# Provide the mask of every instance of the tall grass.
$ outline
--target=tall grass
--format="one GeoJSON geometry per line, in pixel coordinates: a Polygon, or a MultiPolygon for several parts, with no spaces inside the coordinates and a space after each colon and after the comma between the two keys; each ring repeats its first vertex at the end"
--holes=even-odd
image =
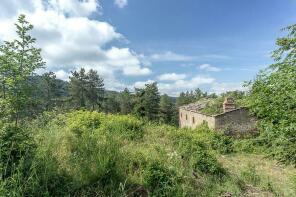
{"type": "Polygon", "coordinates": [[[181,129],[166,125],[160,125],[142,121],[131,116],[109,115],[97,112],[81,111],[75,111],[65,114],[45,113],[37,119],[29,123],[21,129],[8,125],[3,126],[0,134],[1,148],[0,163],[1,169],[0,196],[148,196],[217,196],[229,193],[236,195],[243,194],[249,177],[252,182],[252,171],[246,171],[238,177],[229,173],[217,159],[217,155],[224,154],[232,154],[235,150],[233,140],[227,136],[211,131],[205,125],[195,130],[181,129]]]}

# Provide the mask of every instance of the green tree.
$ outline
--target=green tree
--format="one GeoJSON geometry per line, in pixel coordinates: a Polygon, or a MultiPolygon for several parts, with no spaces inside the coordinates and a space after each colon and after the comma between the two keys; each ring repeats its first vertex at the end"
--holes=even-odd
{"type": "Polygon", "coordinates": [[[154,83],[148,84],[146,84],[144,89],[137,89],[135,90],[136,94],[136,102],[134,110],[135,114],[141,117],[145,117],[150,120],[158,120],[159,116],[159,109],[160,95],[158,91],[157,83],[155,81],[154,83]]]}
{"type": "Polygon", "coordinates": [[[0,46],[0,64],[1,66],[0,71],[0,75],[2,86],[2,98],[5,100],[1,102],[1,105],[7,105],[5,106],[1,106],[1,109],[8,109],[5,114],[15,121],[15,125],[17,126],[20,118],[26,114],[28,103],[32,102],[32,99],[30,98],[32,89],[29,82],[29,78],[33,75],[35,70],[43,67],[45,63],[42,59],[41,54],[41,49],[36,48],[35,46],[36,39],[31,37],[29,33],[34,27],[25,19],[25,15],[19,15],[18,21],[15,25],[17,30],[16,31],[18,37],[12,41],[5,41],[3,45],[0,46]]]}
{"type": "Polygon", "coordinates": [[[73,103],[76,108],[81,108],[86,107],[87,85],[87,75],[84,68],[82,68],[78,71],[71,72],[72,76],[68,77],[70,78],[69,91],[71,99],[73,103]]]}
{"type": "Polygon", "coordinates": [[[103,111],[107,113],[113,113],[113,114],[121,112],[120,111],[120,105],[118,97],[119,96],[118,93],[109,91],[110,92],[106,93],[106,96],[103,103],[103,111]]]}
{"type": "Polygon", "coordinates": [[[56,75],[52,72],[47,72],[42,75],[42,82],[41,86],[43,93],[43,100],[45,107],[46,110],[48,110],[52,109],[55,105],[55,100],[58,95],[58,89],[59,91],[56,81],[56,75]]]}
{"type": "Polygon", "coordinates": [[[97,71],[91,69],[87,74],[87,85],[86,89],[87,93],[86,95],[88,102],[91,106],[92,110],[94,110],[96,105],[97,105],[100,107],[102,107],[102,105],[104,97],[104,83],[102,78],[98,75],[97,71]]]}
{"type": "Polygon", "coordinates": [[[127,114],[131,113],[133,109],[132,96],[127,88],[126,87],[122,93],[121,91],[120,98],[120,108],[121,114],[127,114]]]}
{"type": "Polygon", "coordinates": [[[143,117],[142,118],[146,116],[146,109],[144,103],[145,105],[144,101],[145,97],[145,89],[143,88],[135,88],[135,97],[134,101],[135,105],[133,111],[134,114],[139,117],[143,117]]]}
{"type": "Polygon", "coordinates": [[[160,112],[159,117],[160,115],[160,121],[168,124],[172,123],[173,118],[174,114],[174,106],[170,97],[166,94],[165,94],[161,96],[160,101],[160,112]]]}
{"type": "Polygon", "coordinates": [[[145,89],[144,104],[145,108],[146,116],[149,120],[157,120],[159,115],[159,109],[160,95],[158,91],[157,83],[155,82],[153,83],[144,85],[146,86],[145,89]]]}
{"type": "Polygon", "coordinates": [[[274,51],[273,56],[275,60],[275,63],[259,73],[254,81],[250,82],[251,89],[248,99],[248,103],[252,111],[260,120],[260,129],[261,137],[264,141],[264,143],[272,155],[284,162],[296,164],[296,25],[293,25],[286,28],[289,32],[287,36],[278,39],[276,43],[278,47],[278,49],[274,51]]]}

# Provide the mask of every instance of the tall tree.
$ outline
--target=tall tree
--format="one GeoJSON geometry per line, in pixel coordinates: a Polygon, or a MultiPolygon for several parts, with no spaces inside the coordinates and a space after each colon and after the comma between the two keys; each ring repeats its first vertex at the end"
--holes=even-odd
{"type": "Polygon", "coordinates": [[[78,71],[71,72],[72,76],[69,77],[70,79],[69,89],[70,93],[71,99],[76,108],[81,108],[86,107],[87,85],[87,75],[84,68],[82,68],[78,71]]]}
{"type": "Polygon", "coordinates": [[[132,112],[133,106],[132,100],[132,96],[127,88],[126,87],[122,93],[121,91],[120,98],[120,110],[122,114],[128,114],[132,112]]]}
{"type": "Polygon", "coordinates": [[[44,103],[46,111],[52,109],[55,105],[55,98],[57,97],[58,91],[58,87],[56,81],[56,75],[52,72],[47,72],[42,75],[42,82],[43,82],[41,87],[43,91],[43,99],[42,99],[44,103]]]}
{"type": "Polygon", "coordinates": [[[157,83],[155,81],[154,83],[148,84],[146,84],[144,89],[136,89],[136,99],[135,112],[138,116],[145,117],[150,120],[158,120],[159,116],[159,109],[160,95],[158,91],[157,83]]]}
{"type": "Polygon", "coordinates": [[[15,122],[15,124],[17,127],[20,117],[26,113],[28,103],[32,102],[30,98],[31,93],[31,89],[29,81],[29,77],[33,75],[35,70],[44,66],[45,62],[42,60],[41,53],[41,49],[36,48],[35,45],[36,39],[31,37],[29,33],[34,27],[26,20],[25,15],[19,15],[18,21],[15,25],[17,30],[16,31],[18,37],[12,41],[7,41],[2,45],[0,47],[0,54],[1,52],[0,63],[1,67],[0,72],[0,76],[2,84],[2,94],[4,99],[5,97],[5,102],[1,102],[8,106],[9,111],[7,113],[15,122]]]}
{"type": "Polygon", "coordinates": [[[156,82],[150,84],[146,84],[145,90],[144,103],[146,113],[146,117],[150,120],[157,120],[159,115],[159,108],[160,96],[156,82]]]}
{"type": "Polygon", "coordinates": [[[88,102],[91,106],[92,110],[94,110],[96,105],[97,105],[102,108],[102,104],[104,99],[104,83],[102,78],[98,75],[97,71],[91,69],[87,74],[87,85],[86,89],[87,93],[86,95],[88,102]]]}
{"type": "Polygon", "coordinates": [[[172,123],[173,118],[174,114],[174,106],[170,97],[166,94],[165,94],[161,96],[160,101],[160,112],[159,117],[160,115],[160,121],[168,124],[172,123]]]}
{"type": "Polygon", "coordinates": [[[146,115],[146,109],[144,103],[145,105],[144,101],[145,97],[145,89],[143,88],[135,88],[135,96],[134,103],[135,103],[133,111],[134,114],[139,117],[145,117],[146,115]]]}
{"type": "Polygon", "coordinates": [[[106,93],[106,96],[103,103],[103,107],[102,107],[104,112],[109,113],[119,113],[120,111],[120,105],[118,97],[119,96],[118,93],[114,92],[110,92],[112,91],[106,93]]]}

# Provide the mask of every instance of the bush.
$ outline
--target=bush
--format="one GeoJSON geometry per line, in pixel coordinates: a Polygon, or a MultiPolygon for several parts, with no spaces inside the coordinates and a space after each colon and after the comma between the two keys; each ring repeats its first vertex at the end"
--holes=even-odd
{"type": "Polygon", "coordinates": [[[30,165],[31,158],[34,157],[35,143],[31,134],[28,130],[9,124],[5,124],[3,128],[0,131],[0,163],[1,173],[3,177],[8,177],[12,175],[16,171],[20,164],[22,164],[24,169],[24,173],[26,172],[30,165]]]}
{"type": "Polygon", "coordinates": [[[185,133],[181,133],[177,134],[175,139],[177,143],[179,152],[181,153],[182,157],[185,161],[189,162],[193,170],[197,172],[213,175],[221,176],[226,174],[226,171],[218,161],[212,153],[210,153],[212,145],[212,141],[214,134],[212,133],[207,133],[203,132],[199,133],[195,133],[193,136],[189,136],[191,135],[185,133]]]}
{"type": "Polygon", "coordinates": [[[104,122],[105,115],[97,112],[83,111],[76,111],[66,114],[66,126],[73,132],[77,134],[82,134],[83,131],[89,132],[99,128],[99,127],[103,120],[104,122]]]}
{"type": "Polygon", "coordinates": [[[190,162],[192,166],[194,171],[208,174],[215,175],[221,177],[224,175],[226,175],[226,171],[214,156],[207,152],[203,150],[200,150],[200,151],[192,153],[192,157],[190,158],[190,162]]]}
{"type": "Polygon", "coordinates": [[[122,116],[114,115],[109,115],[106,117],[106,121],[103,122],[101,128],[99,128],[103,131],[109,132],[114,134],[121,135],[126,138],[131,140],[140,139],[144,136],[143,122],[130,115],[120,115],[122,116]]]}
{"type": "MultiPolygon", "coordinates": [[[[101,190],[108,193],[118,188],[120,183],[124,181],[123,169],[121,167],[124,162],[124,158],[119,149],[119,145],[117,137],[109,133],[105,133],[95,129],[100,121],[100,114],[96,113],[92,114],[86,113],[86,116],[82,116],[82,114],[78,112],[78,117],[76,122],[64,127],[57,127],[54,126],[47,128],[50,132],[43,133],[40,137],[41,143],[38,150],[39,154],[51,156],[57,161],[59,168],[58,170],[66,173],[72,180],[73,190],[79,189],[97,183],[100,185],[101,190]],[[96,122],[91,124],[87,118],[84,123],[85,117],[90,117],[96,122]]],[[[75,117],[73,114],[69,114],[67,121],[71,120],[75,117]]]]}
{"type": "Polygon", "coordinates": [[[162,163],[156,161],[149,164],[145,171],[144,179],[149,190],[151,196],[174,196],[178,195],[176,193],[178,189],[178,177],[176,171],[163,165],[162,163]]]}

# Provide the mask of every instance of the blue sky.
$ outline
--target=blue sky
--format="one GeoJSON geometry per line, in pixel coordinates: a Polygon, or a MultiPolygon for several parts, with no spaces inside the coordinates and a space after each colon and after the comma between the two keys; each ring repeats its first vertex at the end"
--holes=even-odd
{"type": "MultiPolygon", "coordinates": [[[[30,0],[31,4],[25,5],[16,0],[10,1],[5,5],[5,0],[0,9],[5,10],[13,9],[15,11],[0,15],[0,26],[8,25],[2,21],[12,20],[24,10],[36,28],[34,34],[40,42],[40,47],[44,48],[44,56],[48,63],[48,69],[55,71],[60,78],[67,79],[70,70],[77,69],[81,67],[96,69],[105,79],[107,89],[121,90],[125,87],[141,87],[147,82],[157,81],[161,92],[176,96],[181,91],[190,90],[199,87],[206,91],[219,93],[229,90],[242,89],[241,84],[245,81],[253,79],[257,72],[273,62],[269,53],[276,48],[275,40],[283,34],[280,29],[294,23],[296,19],[296,0],[290,0],[98,0],[81,1],[71,0],[48,0],[47,2],[50,6],[45,7],[41,0],[34,1],[30,0]],[[58,41],[59,35],[64,41],[58,41]],[[55,29],[50,29],[51,24],[55,29]],[[39,18],[45,17],[43,21],[39,18]],[[10,8],[13,4],[15,8],[10,8]],[[57,17],[60,22],[56,22],[57,17]]],[[[5,40],[7,32],[0,30],[0,35],[5,40]]]]}

